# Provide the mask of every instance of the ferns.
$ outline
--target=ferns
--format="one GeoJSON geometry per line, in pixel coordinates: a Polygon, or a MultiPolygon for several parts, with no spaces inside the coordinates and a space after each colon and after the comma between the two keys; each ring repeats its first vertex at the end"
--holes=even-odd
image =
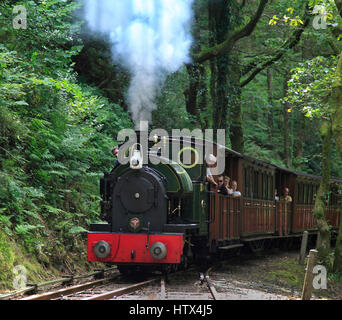
{"type": "MultiPolygon", "coordinates": [[[[47,8],[31,1],[27,4],[31,7],[30,23],[33,27],[21,31],[13,43],[9,39],[4,46],[0,43],[0,229],[23,244],[28,252],[43,254],[45,258],[54,255],[57,243],[66,248],[73,248],[76,239],[82,239],[90,223],[99,220],[99,198],[98,181],[103,171],[108,171],[113,163],[111,149],[118,131],[125,127],[133,127],[128,114],[122,111],[121,107],[109,102],[95,89],[76,82],[76,76],[71,69],[71,57],[81,50],[82,46],[74,45],[69,50],[65,50],[65,42],[76,29],[69,23],[60,23],[52,28],[39,26],[47,19],[58,19],[62,16],[68,18],[75,5],[71,2],[54,1],[47,8]]],[[[5,17],[12,12],[5,2],[0,4],[0,10],[5,17]]],[[[11,28],[6,27],[0,36],[14,32],[11,28]]]]}

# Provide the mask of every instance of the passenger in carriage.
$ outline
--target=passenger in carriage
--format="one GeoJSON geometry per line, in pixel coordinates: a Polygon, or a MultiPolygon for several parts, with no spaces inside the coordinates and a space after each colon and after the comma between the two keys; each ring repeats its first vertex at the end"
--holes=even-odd
{"type": "Polygon", "coordinates": [[[115,158],[116,156],[116,160],[114,164],[114,169],[120,164],[118,158],[119,151],[119,147],[117,146],[116,146],[112,149],[112,153],[115,158]]]}
{"type": "Polygon", "coordinates": [[[218,185],[215,180],[212,173],[211,168],[215,167],[216,163],[216,158],[214,155],[210,154],[210,155],[206,157],[207,169],[206,179],[209,183],[209,185],[208,187],[210,191],[211,187],[212,186],[217,189],[218,185]]]}
{"type": "Polygon", "coordinates": [[[237,190],[237,181],[233,180],[235,181],[232,181],[233,197],[241,197],[241,192],[237,190]]]}
{"type": "Polygon", "coordinates": [[[227,176],[225,176],[224,179],[224,185],[226,188],[228,192],[228,195],[232,195],[233,193],[233,189],[229,187],[230,178],[227,176]]]}
{"type": "Polygon", "coordinates": [[[217,192],[223,195],[228,195],[228,191],[224,184],[224,176],[222,175],[221,174],[218,178],[218,190],[217,192]]]}
{"type": "Polygon", "coordinates": [[[285,200],[287,202],[292,202],[292,198],[289,193],[289,189],[290,188],[286,187],[284,189],[284,196],[283,200],[285,200]]]}
{"type": "Polygon", "coordinates": [[[279,201],[280,199],[277,192],[277,189],[275,189],[274,198],[275,196],[275,201],[279,201]]]}

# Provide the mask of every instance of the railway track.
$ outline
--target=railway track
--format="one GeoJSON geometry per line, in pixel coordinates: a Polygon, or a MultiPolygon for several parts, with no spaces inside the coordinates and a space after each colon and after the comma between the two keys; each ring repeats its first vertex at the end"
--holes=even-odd
{"type": "Polygon", "coordinates": [[[159,286],[156,278],[152,286],[149,286],[142,290],[132,292],[121,296],[116,299],[120,300],[218,300],[219,296],[214,285],[211,281],[209,275],[210,269],[205,274],[201,273],[199,277],[194,275],[194,273],[198,273],[194,270],[178,272],[169,274],[167,278],[163,277],[159,277],[159,286]],[[190,274],[194,281],[187,281],[190,274]]]}
{"type": "Polygon", "coordinates": [[[112,290],[113,283],[114,285],[118,285],[114,281],[120,279],[120,275],[118,275],[107,279],[103,279],[92,281],[82,284],[66,288],[64,288],[26,297],[20,300],[109,300],[115,297],[133,292],[160,279],[156,278],[128,285],[112,290]]]}
{"type": "Polygon", "coordinates": [[[215,287],[211,281],[209,275],[209,273],[211,269],[210,269],[204,274],[200,273],[200,278],[202,283],[206,282],[207,285],[213,299],[214,300],[219,300],[219,296],[217,292],[215,287]]]}
{"type": "Polygon", "coordinates": [[[90,273],[81,275],[67,275],[62,278],[56,279],[49,281],[38,283],[33,284],[27,283],[25,287],[21,289],[1,295],[0,296],[0,300],[12,300],[16,299],[21,296],[26,295],[35,295],[39,291],[44,291],[49,290],[45,288],[57,287],[55,286],[61,287],[70,286],[76,281],[82,281],[87,278],[94,277],[99,283],[107,281],[105,274],[109,272],[113,273],[118,275],[118,271],[116,267],[106,269],[100,269],[90,273]]]}
{"type": "Polygon", "coordinates": [[[179,282],[183,282],[187,276],[186,272],[179,272],[168,275],[168,280],[163,276],[158,276],[151,279],[136,282],[121,276],[117,275],[111,278],[92,281],[78,285],[29,296],[21,300],[85,300],[89,301],[94,300],[185,300],[217,300],[218,296],[215,287],[211,282],[208,273],[202,274],[196,282],[198,287],[195,291],[190,287],[185,288],[179,285],[179,282]]]}
{"type": "Polygon", "coordinates": [[[167,277],[159,275],[151,275],[138,279],[134,279],[122,275],[117,272],[119,271],[111,269],[97,271],[86,275],[76,276],[71,276],[38,284],[29,285],[27,288],[1,296],[0,299],[6,300],[10,299],[29,300],[108,300],[112,299],[123,300],[177,300],[181,299],[190,300],[217,300],[218,296],[215,287],[210,280],[209,275],[209,270],[204,274],[200,274],[200,278],[196,277],[197,272],[193,269],[169,274],[167,277]],[[188,279],[189,275],[194,279],[197,290],[195,290],[188,284],[183,286],[185,279],[188,279]],[[83,283],[74,284],[74,280],[85,278],[91,276],[95,276],[94,280],[83,283]],[[113,271],[106,277],[103,276],[106,271],[113,271]],[[43,287],[51,287],[41,292],[43,287]],[[51,288],[52,285],[59,285],[56,287],[51,288]],[[23,297],[23,294],[28,295],[23,297]]]}

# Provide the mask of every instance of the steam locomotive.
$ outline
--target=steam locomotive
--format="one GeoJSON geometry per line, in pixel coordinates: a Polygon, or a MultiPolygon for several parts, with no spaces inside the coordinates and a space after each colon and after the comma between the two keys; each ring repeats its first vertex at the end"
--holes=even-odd
{"type": "MultiPolygon", "coordinates": [[[[105,223],[92,223],[88,235],[88,261],[92,261],[115,264],[124,273],[140,268],[159,268],[163,270],[186,268],[191,260],[230,250],[238,250],[247,246],[254,250],[258,250],[268,244],[283,240],[298,240],[306,229],[313,238],[317,235],[316,222],[313,213],[314,199],[320,183],[320,177],[293,171],[249,157],[217,144],[213,146],[213,156],[223,151],[225,166],[224,174],[237,181],[242,196],[238,198],[222,195],[211,189],[207,182],[207,162],[199,163],[198,142],[194,138],[157,136],[149,139],[147,148],[148,164],[142,165],[139,161],[139,157],[131,157],[130,163],[118,165],[111,173],[105,173],[100,185],[102,199],[101,206],[101,217],[105,223]],[[159,155],[152,146],[162,142],[167,143],[171,151],[174,144],[179,148],[178,161],[154,161],[159,155]],[[285,187],[290,189],[293,202],[284,201],[281,192],[285,187]],[[190,163],[182,161],[182,153],[186,150],[190,152],[190,163]],[[279,191],[280,200],[275,200],[275,190],[279,191]]],[[[331,179],[331,193],[326,208],[326,217],[334,233],[339,225],[339,202],[342,198],[338,191],[342,185],[342,179],[331,179]]],[[[203,139],[200,149],[206,144],[203,139]]]]}

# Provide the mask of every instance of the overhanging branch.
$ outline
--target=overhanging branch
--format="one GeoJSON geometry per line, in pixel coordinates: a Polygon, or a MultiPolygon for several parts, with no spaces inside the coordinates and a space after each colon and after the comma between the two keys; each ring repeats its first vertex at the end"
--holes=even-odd
{"type": "Polygon", "coordinates": [[[285,43],[275,54],[272,58],[266,61],[259,66],[255,68],[253,72],[250,74],[248,78],[241,83],[241,87],[243,87],[250,83],[259,73],[276,62],[277,61],[281,59],[286,52],[294,47],[298,44],[305,29],[309,24],[311,19],[309,15],[308,8],[306,10],[305,18],[304,22],[302,26],[296,30],[295,30],[291,36],[285,43]]]}
{"type": "Polygon", "coordinates": [[[202,63],[206,61],[221,55],[231,50],[236,42],[242,38],[251,35],[261,17],[268,2],[268,0],[260,0],[260,2],[257,11],[249,23],[244,27],[231,35],[223,42],[211,48],[203,50],[201,53],[193,55],[193,61],[196,63],[202,63]]]}

